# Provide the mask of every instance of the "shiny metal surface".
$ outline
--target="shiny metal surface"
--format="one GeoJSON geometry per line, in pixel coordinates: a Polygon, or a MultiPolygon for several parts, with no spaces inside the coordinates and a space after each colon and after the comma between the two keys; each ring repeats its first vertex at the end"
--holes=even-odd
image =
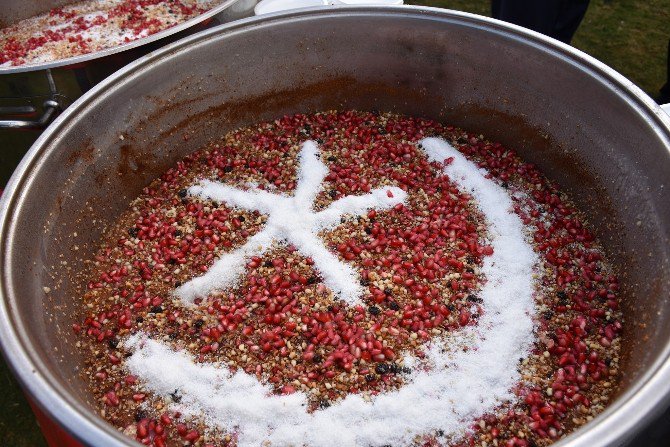
{"type": "Polygon", "coordinates": [[[0,106],[0,115],[11,115],[28,116],[33,115],[36,111],[35,107],[31,106],[18,106],[10,107],[12,106],[4,107],[0,106]]]}
{"type": "Polygon", "coordinates": [[[136,445],[95,414],[77,369],[83,359],[74,347],[75,337],[70,328],[80,304],[68,269],[78,270],[92,253],[103,230],[150,181],[178,159],[229,129],[284,114],[338,108],[375,109],[428,117],[476,131],[512,147],[566,189],[585,212],[622,275],[622,304],[626,317],[620,394],[601,416],[555,445],[560,447],[622,446],[670,401],[670,205],[670,118],[632,83],[599,62],[574,49],[512,25],[463,13],[415,7],[349,8],[306,10],[241,21],[194,35],[140,59],[99,84],[69,108],[44,132],[16,171],[0,201],[0,340],[4,353],[28,393],[40,407],[86,446],[136,445]]]}
{"type": "MultiPolygon", "coordinates": [[[[41,130],[47,127],[60,111],[63,107],[58,101],[59,95],[50,69],[43,70],[48,83],[50,93],[49,98],[42,105],[43,111],[39,118],[31,120],[23,118],[19,119],[0,120],[0,129],[17,130],[41,130]]],[[[0,116],[5,116],[10,115],[31,114],[36,112],[36,108],[30,105],[28,106],[0,107],[0,116]]]]}
{"type": "Polygon", "coordinates": [[[54,100],[48,100],[43,103],[44,110],[43,114],[36,120],[0,120],[0,129],[26,130],[29,129],[42,129],[46,128],[57,114],[60,109],[60,106],[58,102],[54,100]]]}

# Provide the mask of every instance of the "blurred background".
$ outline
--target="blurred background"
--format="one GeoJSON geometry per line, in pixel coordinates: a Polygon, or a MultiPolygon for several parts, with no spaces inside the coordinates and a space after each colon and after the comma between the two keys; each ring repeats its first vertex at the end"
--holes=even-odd
{"type": "MultiPolygon", "coordinates": [[[[585,16],[572,41],[572,45],[609,65],[632,81],[653,98],[657,98],[660,88],[666,81],[668,39],[670,39],[670,0],[591,0],[585,16]]],[[[0,433],[1,445],[16,447],[47,447],[33,416],[10,372],[0,358],[0,433]]],[[[459,10],[487,16],[491,15],[491,0],[406,0],[406,3],[459,10]]],[[[643,447],[664,447],[670,445],[670,414],[666,414],[659,422],[644,433],[633,445],[643,447]]]]}
{"type": "MultiPolygon", "coordinates": [[[[585,16],[572,41],[571,45],[600,60],[624,75],[655,99],[666,78],[668,39],[670,39],[670,0],[591,0],[585,16]]],[[[491,17],[491,0],[406,0],[406,3],[459,10],[491,17]]]]}

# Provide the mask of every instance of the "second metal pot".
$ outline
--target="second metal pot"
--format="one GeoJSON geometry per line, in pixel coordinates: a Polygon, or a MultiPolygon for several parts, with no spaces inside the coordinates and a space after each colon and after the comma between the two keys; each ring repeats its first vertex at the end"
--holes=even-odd
{"type": "MultiPolygon", "coordinates": [[[[148,37],[104,50],[43,64],[0,68],[0,188],[6,182],[21,158],[43,130],[62,111],[83,94],[112,73],[131,62],[163,46],[206,28],[253,15],[253,9],[258,0],[226,0],[205,13],[148,37]]],[[[0,14],[0,27],[49,11],[53,8],[73,3],[73,0],[53,0],[48,2],[41,0],[8,0],[3,2],[0,14]]]]}

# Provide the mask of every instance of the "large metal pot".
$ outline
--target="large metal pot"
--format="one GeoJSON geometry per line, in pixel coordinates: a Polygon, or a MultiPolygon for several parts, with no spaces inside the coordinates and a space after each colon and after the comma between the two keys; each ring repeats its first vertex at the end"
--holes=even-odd
{"type": "MultiPolygon", "coordinates": [[[[203,29],[252,15],[257,0],[224,0],[217,6],[198,16],[145,38],[96,52],[46,63],[0,68],[0,188],[9,177],[13,169],[42,130],[64,109],[99,82],[123,66],[160,47],[203,29]]],[[[73,3],[77,0],[3,0],[0,12],[0,28],[46,12],[53,8],[73,3]]]]}
{"type": "Polygon", "coordinates": [[[567,46],[514,26],[468,14],[425,8],[382,8],[366,7],[303,11],[248,20],[202,32],[158,51],[116,73],[77,101],[41,136],[17,170],[2,198],[0,228],[1,285],[0,336],[5,355],[29,394],[45,412],[87,446],[117,446],[133,444],[92,410],[85,384],[78,376],[81,360],[71,328],[81,304],[69,277],[91,256],[104,229],[150,181],[178,159],[231,128],[289,113],[348,108],[389,110],[433,118],[479,132],[513,147],[563,186],[590,215],[590,220],[622,274],[623,306],[626,317],[621,387],[617,398],[602,415],[556,445],[561,447],[620,445],[668,403],[670,394],[670,243],[670,210],[667,191],[670,186],[670,119],[632,83],[599,62],[567,46]]]}

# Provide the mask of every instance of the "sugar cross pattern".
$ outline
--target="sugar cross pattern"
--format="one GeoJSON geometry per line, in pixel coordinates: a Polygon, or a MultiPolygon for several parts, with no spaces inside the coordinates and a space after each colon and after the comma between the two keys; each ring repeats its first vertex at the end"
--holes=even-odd
{"type": "Polygon", "coordinates": [[[183,302],[192,303],[198,297],[205,297],[212,292],[233,286],[242,274],[250,257],[263,255],[274,243],[293,245],[304,256],[311,257],[325,284],[338,297],[351,305],[360,303],[363,292],[357,271],[328,250],[318,235],[320,231],[332,229],[347,219],[352,219],[372,209],[383,210],[405,202],[407,193],[398,187],[380,187],[360,196],[348,195],[335,201],[322,211],[313,212],[313,203],[322,188],[322,183],[328,173],[328,168],[320,159],[319,149],[313,141],[306,141],[302,146],[299,154],[298,181],[293,196],[271,193],[261,189],[243,190],[205,179],[188,189],[189,195],[223,202],[228,206],[268,214],[267,222],[262,230],[248,239],[244,245],[221,256],[204,275],[192,279],[178,288],[175,293],[183,302]]]}

